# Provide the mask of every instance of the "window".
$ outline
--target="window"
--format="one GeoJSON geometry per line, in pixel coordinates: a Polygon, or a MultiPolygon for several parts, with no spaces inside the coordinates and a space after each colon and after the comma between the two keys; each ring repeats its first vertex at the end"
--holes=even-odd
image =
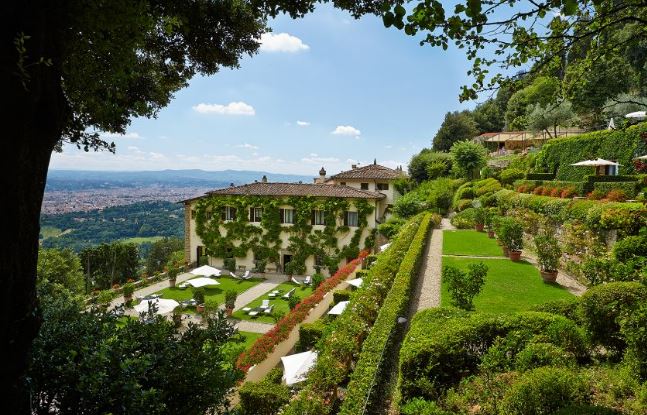
{"type": "Polygon", "coordinates": [[[325,266],[324,260],[323,256],[319,255],[315,255],[315,266],[321,267],[325,266]]]}
{"type": "Polygon", "coordinates": [[[280,223],[287,224],[293,224],[294,222],[294,214],[295,210],[293,209],[280,209],[280,223]]]}
{"type": "Polygon", "coordinates": [[[361,183],[361,190],[369,190],[369,183],[361,183]]]}
{"type": "Polygon", "coordinates": [[[344,221],[344,225],[347,226],[354,227],[358,227],[358,212],[348,211],[346,211],[345,214],[344,221]]]}
{"type": "Polygon", "coordinates": [[[221,220],[226,221],[232,221],[236,220],[236,208],[228,206],[225,206],[221,214],[221,220]]]}
{"type": "Polygon", "coordinates": [[[250,222],[261,222],[263,212],[263,208],[250,208],[250,212],[249,219],[250,222]]]}
{"type": "Polygon", "coordinates": [[[325,211],[321,210],[313,210],[312,213],[312,217],[311,224],[314,225],[325,225],[325,211]]]}
{"type": "Polygon", "coordinates": [[[346,184],[346,182],[340,182],[340,185],[345,186],[346,184]]]}
{"type": "Polygon", "coordinates": [[[212,218],[212,212],[210,211],[206,211],[205,214],[206,219],[209,220],[212,218]]]}
{"type": "Polygon", "coordinates": [[[377,183],[377,190],[389,190],[389,184],[387,183],[377,183]]]}

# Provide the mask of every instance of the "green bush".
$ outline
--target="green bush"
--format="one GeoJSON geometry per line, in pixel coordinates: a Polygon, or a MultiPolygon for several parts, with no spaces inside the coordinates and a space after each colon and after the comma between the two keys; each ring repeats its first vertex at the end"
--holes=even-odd
{"type": "Polygon", "coordinates": [[[477,196],[476,195],[474,191],[474,190],[472,182],[467,182],[459,187],[455,193],[455,196],[456,200],[465,199],[472,199],[477,196]]]}
{"type": "Polygon", "coordinates": [[[406,221],[403,219],[396,216],[391,216],[386,222],[379,224],[377,228],[379,233],[387,238],[391,238],[395,236],[399,231],[402,226],[406,221]]]}
{"type": "Polygon", "coordinates": [[[579,319],[578,309],[579,303],[579,297],[571,297],[573,298],[556,300],[533,306],[530,311],[545,312],[562,316],[578,323],[579,319]]]}
{"type": "Polygon", "coordinates": [[[325,280],[325,276],[319,273],[316,273],[312,275],[312,288],[315,289],[325,280]]]}
{"type": "Polygon", "coordinates": [[[366,403],[371,403],[371,391],[379,391],[380,387],[372,388],[374,380],[379,379],[378,375],[382,369],[382,358],[387,347],[392,334],[398,327],[398,318],[406,313],[409,303],[411,291],[418,273],[432,223],[432,215],[426,214],[423,218],[407,252],[403,258],[391,288],[388,293],[380,310],[374,325],[363,345],[362,350],[356,365],[351,375],[346,396],[338,414],[352,415],[360,413],[366,403]]]}
{"type": "Polygon", "coordinates": [[[562,253],[557,240],[554,236],[546,234],[544,235],[538,235],[534,237],[534,242],[538,258],[538,262],[542,271],[549,272],[553,272],[558,270],[560,260],[562,253]]]}
{"type": "Polygon", "coordinates": [[[301,298],[297,296],[293,295],[288,299],[288,303],[290,310],[294,309],[296,306],[301,300],[301,298]]]}
{"type": "Polygon", "coordinates": [[[225,306],[232,309],[235,307],[235,303],[238,296],[238,292],[234,290],[227,290],[225,294],[225,306]]]}
{"type": "Polygon", "coordinates": [[[603,346],[612,354],[619,355],[624,351],[626,344],[624,337],[620,334],[619,318],[637,308],[639,304],[647,299],[647,287],[639,283],[633,282],[613,282],[607,284],[599,285],[591,288],[581,297],[579,309],[583,324],[594,344],[603,346]]]}
{"type": "Polygon", "coordinates": [[[510,168],[502,170],[500,177],[500,181],[505,184],[511,184],[517,180],[524,178],[524,171],[518,169],[510,168]]]}
{"type": "Polygon", "coordinates": [[[472,207],[473,200],[471,199],[461,199],[456,202],[455,207],[456,212],[460,212],[471,207],[472,207]]]}
{"type": "Polygon", "coordinates": [[[454,163],[453,167],[460,172],[462,176],[468,179],[474,179],[478,174],[480,169],[486,165],[487,150],[480,144],[469,141],[460,141],[453,144],[450,150],[454,163]]]}
{"type": "Polygon", "coordinates": [[[493,178],[489,178],[483,180],[475,181],[473,184],[476,197],[496,192],[502,189],[500,182],[493,178]]]}
{"type": "Polygon", "coordinates": [[[520,371],[526,371],[540,367],[545,366],[574,367],[577,364],[573,354],[566,352],[561,348],[550,343],[530,343],[515,356],[515,368],[520,371]]]}
{"type": "Polygon", "coordinates": [[[552,173],[529,173],[524,177],[528,180],[541,180],[541,181],[545,180],[550,181],[550,180],[554,180],[556,174],[552,173]]]}
{"type": "Polygon", "coordinates": [[[476,208],[468,208],[453,216],[450,221],[452,225],[459,229],[471,229],[475,227],[476,221],[476,208]]]}
{"type": "Polygon", "coordinates": [[[280,383],[276,383],[265,380],[260,382],[247,382],[239,389],[240,407],[242,415],[274,415],[285,405],[290,401],[290,391],[288,387],[280,383]]]}
{"type": "Polygon", "coordinates": [[[236,270],[236,259],[234,258],[224,258],[223,263],[223,268],[231,272],[235,272],[236,270]]]}
{"type": "Polygon", "coordinates": [[[522,223],[515,219],[510,217],[504,217],[499,220],[498,226],[497,235],[503,245],[507,247],[511,250],[519,250],[523,249],[523,233],[524,231],[522,223]]]}
{"type": "Polygon", "coordinates": [[[625,355],[625,361],[628,366],[641,382],[647,381],[647,304],[641,304],[621,319],[621,333],[625,340],[627,345],[627,351],[625,355]]]}
{"type": "Polygon", "coordinates": [[[566,369],[550,367],[542,367],[537,369],[527,372],[517,381],[512,386],[505,394],[502,403],[502,413],[513,415],[539,415],[550,414],[564,407],[575,404],[583,404],[589,401],[589,388],[585,380],[575,373],[566,369]]]}
{"type": "Polygon", "coordinates": [[[204,304],[205,300],[205,290],[202,286],[197,288],[193,288],[193,290],[192,295],[197,304],[204,304]]]}
{"type": "Polygon", "coordinates": [[[622,191],[627,199],[632,199],[636,197],[638,189],[638,185],[637,182],[596,182],[593,186],[593,191],[598,191],[605,195],[612,191],[622,191]]]}
{"type": "Polygon", "coordinates": [[[451,415],[452,413],[444,410],[439,407],[434,401],[427,401],[423,399],[419,398],[414,398],[401,407],[400,415],[451,415]]]}
{"type": "Polygon", "coordinates": [[[638,236],[629,236],[617,242],[613,247],[613,253],[616,260],[623,262],[631,260],[637,257],[647,257],[647,235],[640,235],[638,236]]]}
{"type": "Polygon", "coordinates": [[[600,407],[601,406],[579,405],[565,407],[553,413],[552,415],[621,415],[622,413],[610,408],[600,407]]]}
{"type": "Polygon", "coordinates": [[[306,351],[312,349],[322,336],[323,333],[326,328],[326,324],[321,320],[318,320],[312,323],[304,323],[300,325],[299,330],[299,340],[295,349],[299,352],[306,351]]]}
{"type": "Polygon", "coordinates": [[[469,310],[473,309],[473,299],[481,290],[485,282],[485,278],[487,274],[488,268],[484,263],[473,263],[468,265],[468,271],[464,272],[458,268],[449,265],[445,265],[442,270],[442,280],[447,283],[448,290],[451,297],[452,305],[465,310],[469,310]]]}
{"type": "Polygon", "coordinates": [[[633,262],[630,260],[624,263],[612,258],[602,257],[588,257],[580,264],[580,270],[584,278],[588,280],[591,286],[595,286],[601,284],[610,282],[631,281],[635,277],[634,273],[633,262]]]}
{"type": "Polygon", "coordinates": [[[333,303],[337,304],[341,301],[349,301],[352,293],[352,291],[347,289],[343,289],[345,290],[338,290],[333,292],[333,303]]]}

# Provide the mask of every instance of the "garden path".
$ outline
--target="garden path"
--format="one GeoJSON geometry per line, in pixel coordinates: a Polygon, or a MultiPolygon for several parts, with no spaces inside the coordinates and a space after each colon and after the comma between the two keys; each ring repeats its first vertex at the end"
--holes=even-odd
{"type": "Polygon", "coordinates": [[[234,311],[238,310],[265,293],[273,289],[282,283],[287,281],[287,277],[285,275],[278,274],[274,275],[266,275],[266,280],[239,294],[235,303],[234,311]]]}
{"type": "Polygon", "coordinates": [[[235,326],[239,331],[258,333],[264,334],[273,328],[275,326],[272,324],[250,321],[241,320],[236,323],[235,326]]]}
{"type": "Polygon", "coordinates": [[[439,228],[431,231],[425,251],[420,275],[414,293],[412,301],[412,310],[418,311],[424,309],[440,306],[441,278],[441,262],[443,242],[443,229],[447,229],[447,225],[452,226],[443,218],[439,228]]]}

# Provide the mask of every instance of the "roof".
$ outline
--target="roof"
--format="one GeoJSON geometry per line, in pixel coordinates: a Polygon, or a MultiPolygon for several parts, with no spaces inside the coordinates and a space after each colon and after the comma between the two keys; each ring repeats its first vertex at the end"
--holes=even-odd
{"type": "MultiPolygon", "coordinates": [[[[221,195],[225,196],[230,195],[269,196],[302,196],[325,197],[350,198],[357,199],[381,199],[385,197],[382,193],[356,189],[348,186],[323,184],[286,183],[273,182],[256,182],[254,183],[228,187],[208,192],[205,195],[221,195]]],[[[184,202],[192,201],[199,198],[185,200],[184,202]]]]}
{"type": "Polygon", "coordinates": [[[404,172],[393,169],[377,164],[370,164],[365,166],[355,168],[350,170],[344,171],[330,177],[330,179],[395,179],[404,176],[404,172]]]}

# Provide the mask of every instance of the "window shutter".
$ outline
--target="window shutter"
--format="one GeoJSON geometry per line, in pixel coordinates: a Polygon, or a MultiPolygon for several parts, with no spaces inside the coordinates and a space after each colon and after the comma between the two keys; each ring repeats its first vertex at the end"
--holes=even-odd
{"type": "Polygon", "coordinates": [[[223,207],[221,211],[221,220],[224,221],[226,220],[226,211],[227,207],[223,207]]]}
{"type": "Polygon", "coordinates": [[[283,209],[279,209],[280,224],[281,223],[285,223],[285,215],[284,217],[285,210],[283,209]]]}
{"type": "Polygon", "coordinates": [[[349,221],[348,220],[348,211],[345,211],[344,214],[344,226],[348,226],[349,221]]]}
{"type": "Polygon", "coordinates": [[[315,225],[315,210],[312,210],[311,213],[311,225],[315,225]]]}

